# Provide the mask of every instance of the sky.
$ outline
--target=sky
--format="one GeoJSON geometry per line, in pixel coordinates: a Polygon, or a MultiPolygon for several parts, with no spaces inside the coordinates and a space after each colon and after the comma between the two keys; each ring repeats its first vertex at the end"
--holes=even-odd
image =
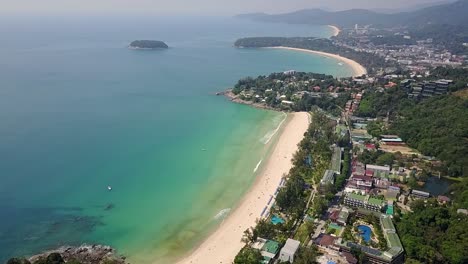
{"type": "Polygon", "coordinates": [[[86,14],[90,15],[99,14],[138,14],[161,15],[187,14],[200,15],[233,15],[241,13],[259,12],[278,13],[293,11],[306,8],[323,8],[333,10],[341,10],[355,8],[364,8],[368,9],[385,8],[403,8],[431,2],[441,2],[445,0],[0,0],[0,13],[8,14],[12,15],[19,14],[27,15],[32,14],[86,14]]]}

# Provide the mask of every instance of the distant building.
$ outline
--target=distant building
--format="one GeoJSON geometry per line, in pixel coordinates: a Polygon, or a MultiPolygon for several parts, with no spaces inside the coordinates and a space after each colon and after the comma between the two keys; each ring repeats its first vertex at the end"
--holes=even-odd
{"type": "Polygon", "coordinates": [[[439,95],[446,94],[448,91],[448,86],[454,82],[451,80],[439,79],[441,80],[433,81],[428,81],[417,83],[413,83],[411,84],[411,88],[409,90],[409,97],[412,98],[417,98],[417,99],[425,97],[430,97],[435,95],[439,95]]]}
{"type": "Polygon", "coordinates": [[[296,74],[296,70],[287,70],[289,71],[284,71],[283,74],[287,75],[291,75],[296,74]]]}
{"type": "Polygon", "coordinates": [[[299,241],[288,238],[284,246],[281,250],[279,256],[279,260],[284,262],[289,261],[287,262],[293,263],[294,262],[294,258],[299,248],[300,243],[299,241]]]}

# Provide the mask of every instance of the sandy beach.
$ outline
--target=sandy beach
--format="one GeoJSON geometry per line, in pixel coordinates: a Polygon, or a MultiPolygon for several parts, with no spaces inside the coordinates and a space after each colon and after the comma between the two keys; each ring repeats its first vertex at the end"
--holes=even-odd
{"type": "Polygon", "coordinates": [[[239,250],[245,245],[241,241],[244,231],[256,224],[256,220],[259,219],[271,196],[273,196],[284,174],[287,174],[292,166],[291,160],[294,154],[297,150],[297,144],[302,140],[304,132],[307,130],[309,122],[309,113],[302,112],[289,114],[276,144],[273,149],[269,158],[265,163],[261,171],[248,192],[239,203],[237,207],[209,237],[190,254],[178,262],[178,264],[223,264],[232,263],[239,250]]]}
{"type": "Polygon", "coordinates": [[[367,74],[367,71],[365,67],[355,61],[341,56],[336,54],[328,53],[324,52],[305,49],[286,47],[281,46],[277,47],[269,47],[267,48],[278,49],[282,49],[296,51],[315,54],[335,59],[344,63],[351,67],[353,71],[353,77],[360,76],[364,74],[367,74]]]}
{"type": "Polygon", "coordinates": [[[337,36],[340,32],[341,31],[338,27],[331,25],[329,25],[327,26],[333,29],[333,36],[337,36]]]}

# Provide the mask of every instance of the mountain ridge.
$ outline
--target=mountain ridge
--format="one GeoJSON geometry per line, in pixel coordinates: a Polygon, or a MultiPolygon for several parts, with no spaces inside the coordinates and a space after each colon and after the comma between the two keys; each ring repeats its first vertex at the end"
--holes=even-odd
{"type": "Polygon", "coordinates": [[[356,24],[370,24],[378,26],[401,26],[406,25],[417,26],[421,26],[433,24],[444,24],[460,26],[468,26],[468,0],[459,0],[459,1],[427,7],[414,11],[394,13],[393,14],[381,13],[365,9],[352,9],[340,11],[326,11],[322,9],[315,8],[311,9],[303,9],[287,13],[276,14],[254,13],[237,15],[236,17],[249,19],[266,22],[282,22],[294,24],[316,24],[320,25],[335,24],[341,26],[352,26],[356,24]]]}

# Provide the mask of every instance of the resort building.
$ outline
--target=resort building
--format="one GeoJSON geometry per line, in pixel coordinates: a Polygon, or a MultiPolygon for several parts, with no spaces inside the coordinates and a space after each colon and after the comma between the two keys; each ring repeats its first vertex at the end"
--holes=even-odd
{"type": "Polygon", "coordinates": [[[288,238],[284,246],[281,250],[279,256],[279,260],[283,262],[287,262],[285,261],[292,263],[294,262],[294,258],[299,248],[300,243],[299,241],[288,238]]]}
{"type": "Polygon", "coordinates": [[[352,211],[352,210],[346,207],[345,207],[340,208],[342,209],[336,210],[330,213],[329,218],[332,222],[338,224],[342,226],[346,226],[349,216],[352,211]]]}
{"type": "Polygon", "coordinates": [[[334,183],[335,177],[334,179],[335,173],[335,172],[331,170],[326,170],[323,177],[322,178],[320,182],[321,187],[328,185],[333,185],[334,183]]]}
{"type": "Polygon", "coordinates": [[[413,198],[422,199],[426,199],[430,197],[430,193],[422,191],[414,190],[412,190],[411,195],[413,198]]]}
{"type": "Polygon", "coordinates": [[[341,166],[342,152],[342,148],[338,147],[339,146],[334,146],[333,148],[333,152],[331,164],[331,171],[332,169],[335,173],[340,174],[341,172],[341,166]]]}
{"type": "Polygon", "coordinates": [[[385,215],[381,214],[379,218],[381,227],[385,238],[387,242],[388,248],[385,252],[371,247],[348,241],[338,240],[335,242],[335,246],[339,247],[342,252],[350,253],[352,249],[359,249],[365,254],[366,258],[366,263],[379,264],[404,264],[404,250],[400,240],[397,234],[394,226],[390,216],[385,215]]]}
{"type": "Polygon", "coordinates": [[[448,88],[453,82],[454,81],[450,80],[441,79],[437,81],[429,81],[417,83],[412,83],[409,88],[410,92],[408,97],[418,99],[424,97],[430,97],[436,95],[440,95],[445,94],[448,92],[448,88]]]}
{"type": "Polygon", "coordinates": [[[380,212],[384,206],[385,205],[385,201],[380,199],[374,198],[369,195],[364,195],[353,193],[347,193],[344,200],[344,204],[351,207],[358,208],[362,208],[373,211],[380,212]]]}
{"type": "Polygon", "coordinates": [[[326,249],[333,249],[338,250],[340,249],[335,246],[335,240],[338,239],[334,236],[332,236],[327,234],[323,234],[318,238],[317,238],[316,242],[318,246],[323,248],[326,249]]]}
{"type": "Polygon", "coordinates": [[[269,264],[273,262],[273,260],[278,252],[280,246],[278,242],[261,238],[258,238],[256,242],[252,245],[252,248],[257,249],[260,251],[263,258],[262,264],[269,264]]]}
{"type": "Polygon", "coordinates": [[[367,164],[366,167],[366,171],[373,171],[374,173],[377,172],[383,172],[390,173],[390,167],[388,166],[383,166],[367,164]]]}

